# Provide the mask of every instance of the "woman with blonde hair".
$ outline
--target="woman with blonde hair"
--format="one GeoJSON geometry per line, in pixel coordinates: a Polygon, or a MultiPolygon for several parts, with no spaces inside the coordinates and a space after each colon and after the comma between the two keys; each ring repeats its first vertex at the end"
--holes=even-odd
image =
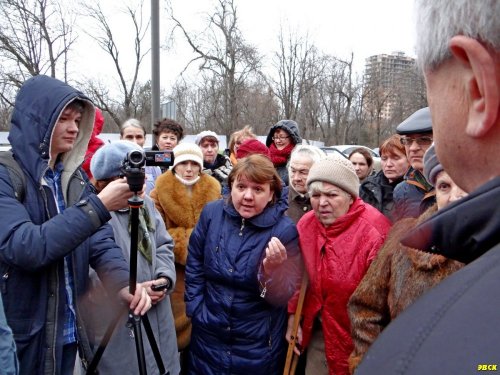
{"type": "Polygon", "coordinates": [[[226,155],[229,156],[231,162],[233,166],[237,164],[237,151],[240,145],[245,141],[249,139],[255,139],[257,138],[252,129],[251,125],[245,125],[241,130],[236,131],[231,134],[227,149],[226,150],[226,155]]]}

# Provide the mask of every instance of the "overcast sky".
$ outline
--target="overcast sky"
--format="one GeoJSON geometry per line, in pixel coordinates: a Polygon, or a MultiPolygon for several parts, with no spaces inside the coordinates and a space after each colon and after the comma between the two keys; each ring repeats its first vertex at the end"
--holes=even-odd
{"type": "MultiPolygon", "coordinates": [[[[361,74],[365,58],[372,55],[397,51],[402,51],[414,57],[414,39],[413,0],[236,0],[240,28],[247,41],[257,47],[261,53],[270,59],[273,51],[277,49],[277,37],[281,26],[298,30],[302,35],[309,34],[309,40],[323,52],[347,59],[353,51],[355,59],[355,66],[361,74]]],[[[162,88],[169,92],[171,85],[193,55],[181,34],[177,32],[175,44],[161,54],[161,74],[162,88]]],[[[191,32],[201,31],[207,24],[206,15],[213,12],[214,0],[170,0],[176,16],[191,32]]],[[[161,41],[166,43],[168,31],[171,25],[163,8],[161,14],[161,41]]],[[[94,70],[96,75],[103,74],[103,61],[96,57],[97,64],[85,66],[87,69],[94,70]]],[[[146,59],[141,76],[145,81],[150,75],[150,60],[146,59]]],[[[114,0],[99,0],[111,7],[119,4],[114,0]]],[[[112,22],[119,22],[119,16],[115,11],[112,22]]],[[[125,27],[121,35],[126,41],[127,31],[125,27]]],[[[148,13],[150,0],[145,0],[148,13]]]]}

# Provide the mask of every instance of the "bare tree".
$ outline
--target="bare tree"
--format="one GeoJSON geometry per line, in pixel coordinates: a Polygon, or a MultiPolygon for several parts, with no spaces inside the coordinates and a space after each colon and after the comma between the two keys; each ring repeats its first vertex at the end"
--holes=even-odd
{"type": "Polygon", "coordinates": [[[68,56],[75,39],[72,32],[73,15],[62,7],[58,0],[1,0],[0,5],[0,63],[0,93],[2,105],[12,106],[15,93],[25,80],[33,76],[44,74],[67,81],[67,72],[68,56]]]}
{"type": "Polygon", "coordinates": [[[252,126],[253,130],[256,134],[266,134],[269,128],[269,125],[274,124],[280,119],[280,109],[279,102],[271,89],[265,81],[262,78],[248,84],[245,89],[240,91],[239,96],[242,104],[240,110],[240,118],[242,124],[248,124],[252,126]]]}
{"type": "Polygon", "coordinates": [[[417,110],[426,106],[427,106],[427,99],[424,79],[422,74],[416,65],[408,68],[398,74],[395,79],[396,84],[393,92],[392,99],[391,117],[385,129],[382,129],[382,133],[385,137],[393,134],[397,125],[417,110]]]}
{"type": "Polygon", "coordinates": [[[214,13],[208,16],[208,23],[207,28],[202,35],[196,36],[186,30],[181,21],[174,16],[172,11],[171,17],[184,36],[186,40],[193,50],[196,56],[187,64],[186,69],[194,62],[200,61],[199,69],[202,73],[207,86],[203,91],[207,90],[212,94],[211,107],[212,114],[205,118],[207,126],[216,126],[215,130],[228,135],[240,125],[240,106],[237,93],[244,87],[245,81],[260,69],[260,59],[256,49],[245,42],[238,25],[237,9],[233,0],[218,0],[214,13]],[[220,113],[215,112],[220,108],[220,113]],[[219,98],[219,102],[213,101],[219,98]]]}
{"type": "Polygon", "coordinates": [[[277,79],[272,79],[273,83],[274,93],[279,99],[283,108],[283,117],[290,119],[296,119],[302,99],[307,95],[308,91],[313,89],[321,75],[322,70],[321,59],[315,46],[310,44],[307,36],[298,36],[291,32],[286,37],[282,28],[278,37],[279,45],[279,50],[274,54],[273,64],[277,73],[277,79]]]}
{"type": "Polygon", "coordinates": [[[318,63],[316,69],[319,75],[314,80],[314,85],[303,98],[298,117],[304,125],[304,137],[322,141],[327,145],[348,143],[356,139],[357,134],[352,131],[358,123],[353,113],[353,108],[357,103],[356,99],[359,88],[353,68],[354,55],[352,53],[348,59],[342,59],[332,56],[322,56],[316,59],[318,63]]]}
{"type": "MultiPolygon", "coordinates": [[[[89,79],[85,84],[90,95],[98,107],[109,113],[109,114],[118,128],[123,120],[130,117],[138,117],[139,109],[146,104],[138,93],[144,93],[146,87],[150,87],[150,83],[141,84],[138,79],[141,63],[150,50],[149,48],[144,48],[144,39],[149,28],[149,18],[143,19],[143,10],[144,0],[140,0],[136,7],[127,6],[120,11],[127,15],[127,19],[134,33],[133,60],[123,57],[117,43],[116,36],[121,30],[113,29],[109,21],[111,17],[104,12],[99,2],[82,4],[86,16],[92,20],[96,31],[92,32],[85,31],[111,59],[116,74],[118,90],[122,96],[118,99],[113,98],[117,96],[110,93],[109,82],[105,84],[101,80],[89,79]],[[124,67],[132,67],[132,74],[127,73],[124,67]]],[[[141,118],[146,125],[145,119],[141,118]]]]}

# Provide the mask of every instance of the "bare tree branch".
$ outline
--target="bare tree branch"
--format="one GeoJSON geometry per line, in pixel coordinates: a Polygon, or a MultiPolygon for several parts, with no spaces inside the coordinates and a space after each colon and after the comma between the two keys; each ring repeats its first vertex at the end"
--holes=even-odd
{"type": "Polygon", "coordinates": [[[107,102],[110,98],[107,91],[98,90],[99,84],[91,80],[88,82],[91,94],[101,108],[109,113],[118,128],[124,119],[135,116],[137,111],[137,104],[134,104],[135,96],[138,89],[142,89],[144,86],[139,84],[138,80],[141,64],[144,58],[150,51],[149,49],[144,50],[144,40],[147,34],[149,27],[149,17],[144,23],[143,14],[143,8],[144,0],[140,0],[136,8],[127,6],[121,11],[126,14],[134,32],[133,61],[122,58],[121,53],[116,40],[116,33],[120,31],[113,28],[109,21],[111,19],[104,11],[99,2],[87,3],[83,4],[85,15],[94,21],[94,25],[98,31],[95,32],[85,31],[110,58],[111,58],[119,84],[119,90],[122,95],[119,104],[115,102],[113,106],[107,102]],[[128,74],[125,70],[125,66],[132,66],[132,75],[128,74]]]}

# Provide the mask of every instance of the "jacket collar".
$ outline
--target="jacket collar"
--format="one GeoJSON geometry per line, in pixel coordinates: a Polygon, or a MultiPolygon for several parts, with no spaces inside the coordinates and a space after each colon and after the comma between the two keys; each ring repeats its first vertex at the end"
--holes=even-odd
{"type": "Polygon", "coordinates": [[[408,183],[416,186],[421,189],[425,192],[429,192],[433,190],[433,186],[428,182],[420,171],[411,167],[410,168],[407,172],[404,177],[404,180],[408,183]]]}
{"type": "Polygon", "coordinates": [[[441,210],[408,234],[402,241],[403,245],[419,249],[428,252],[440,254],[468,264],[479,257],[500,241],[500,205],[496,203],[500,202],[500,177],[496,177],[466,197],[441,210]]]}
{"type": "Polygon", "coordinates": [[[304,194],[301,194],[296,191],[291,184],[288,187],[289,191],[288,195],[289,201],[295,200],[293,201],[305,202],[303,201],[309,202],[310,200],[309,195],[308,193],[304,194]]]}

